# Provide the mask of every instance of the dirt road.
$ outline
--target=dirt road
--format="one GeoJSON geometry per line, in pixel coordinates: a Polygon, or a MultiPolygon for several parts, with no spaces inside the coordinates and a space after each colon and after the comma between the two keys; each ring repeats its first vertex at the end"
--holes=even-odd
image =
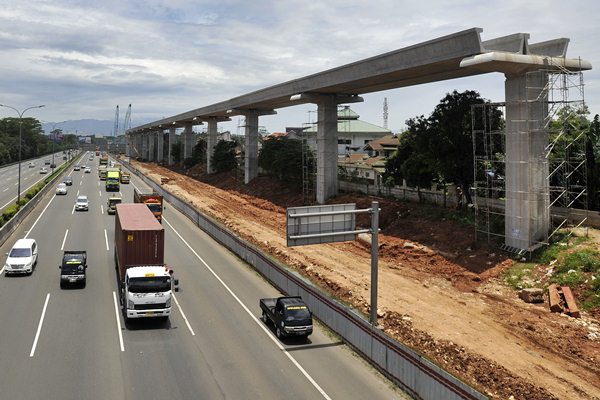
{"type": "MultiPolygon", "coordinates": [[[[415,349],[493,398],[504,399],[600,399],[600,335],[595,335],[600,324],[588,315],[578,320],[550,313],[545,304],[533,305],[522,302],[513,291],[502,283],[501,274],[513,264],[506,254],[475,244],[473,228],[445,216],[449,210],[379,199],[382,208],[380,241],[379,306],[380,323],[389,334],[415,349]]],[[[356,242],[287,248],[285,238],[285,207],[302,205],[302,195],[267,178],[258,178],[248,185],[243,185],[232,175],[201,177],[202,182],[153,164],[134,163],[158,183],[161,177],[171,178],[165,187],[223,223],[242,237],[261,247],[341,299],[367,314],[369,310],[370,250],[367,245],[356,242]]],[[[336,203],[357,202],[360,208],[367,208],[371,198],[343,195],[331,201],[336,203]]]]}

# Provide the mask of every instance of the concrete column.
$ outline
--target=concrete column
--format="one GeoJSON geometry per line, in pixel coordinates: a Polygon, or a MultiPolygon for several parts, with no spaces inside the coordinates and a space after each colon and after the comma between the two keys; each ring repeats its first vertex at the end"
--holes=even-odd
{"type": "Polygon", "coordinates": [[[505,83],[506,113],[506,195],[505,240],[507,245],[521,249],[529,249],[534,242],[544,241],[548,238],[550,217],[549,212],[549,165],[544,153],[548,142],[548,132],[543,127],[548,112],[546,99],[535,101],[540,95],[548,79],[547,72],[540,71],[516,76],[507,76],[505,83]]]}
{"type": "Polygon", "coordinates": [[[174,163],[174,158],[172,152],[172,148],[175,143],[176,139],[176,128],[172,126],[169,130],[168,137],[168,156],[167,161],[168,159],[168,165],[173,165],[174,163]]]}
{"type": "Polygon", "coordinates": [[[249,111],[244,114],[245,116],[245,184],[247,184],[258,175],[258,112],[254,111],[249,111]]]}
{"type": "Polygon", "coordinates": [[[156,140],[155,136],[153,132],[151,132],[146,136],[148,137],[149,145],[149,154],[148,161],[153,162],[155,162],[156,158],[155,144],[156,140]]]}
{"type": "Polygon", "coordinates": [[[206,170],[208,174],[213,173],[212,164],[211,160],[213,156],[214,152],[214,148],[217,142],[217,118],[208,118],[207,139],[207,166],[206,170]]]}
{"type": "Polygon", "coordinates": [[[133,135],[130,134],[126,135],[126,144],[125,153],[126,157],[131,157],[132,152],[131,149],[133,141],[132,140],[132,136],[133,135]]]}
{"type": "Polygon", "coordinates": [[[318,105],[317,140],[317,156],[316,199],[319,204],[324,204],[328,198],[337,195],[338,191],[337,166],[337,103],[335,97],[323,96],[318,105]]]}
{"type": "Polygon", "coordinates": [[[193,142],[193,138],[192,123],[190,122],[185,124],[184,130],[182,134],[183,144],[184,144],[183,148],[183,158],[184,160],[191,157],[192,156],[193,142]]]}
{"type": "Polygon", "coordinates": [[[157,143],[157,152],[156,161],[157,163],[161,163],[163,161],[164,157],[164,136],[163,131],[164,130],[160,129],[154,134],[156,135],[157,143]]]}
{"type": "Polygon", "coordinates": [[[145,134],[142,134],[142,148],[141,155],[142,153],[142,158],[145,162],[148,158],[148,141],[149,135],[145,134]]]}

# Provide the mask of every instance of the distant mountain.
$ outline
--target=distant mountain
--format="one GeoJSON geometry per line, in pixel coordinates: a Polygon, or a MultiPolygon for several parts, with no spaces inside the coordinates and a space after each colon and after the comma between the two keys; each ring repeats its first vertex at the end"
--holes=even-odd
{"type": "Polygon", "coordinates": [[[76,134],[79,136],[95,135],[100,136],[111,136],[114,128],[114,122],[106,120],[83,119],[81,120],[73,120],[56,123],[52,122],[42,123],[42,128],[47,135],[54,129],[61,129],[66,134],[76,134]]]}

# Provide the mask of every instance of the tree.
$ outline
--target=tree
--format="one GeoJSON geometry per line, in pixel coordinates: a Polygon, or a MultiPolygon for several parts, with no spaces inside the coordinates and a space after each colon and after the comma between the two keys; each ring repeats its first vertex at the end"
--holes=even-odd
{"type": "Polygon", "coordinates": [[[307,148],[303,149],[303,145],[302,141],[295,139],[289,139],[284,136],[279,138],[271,138],[264,141],[258,157],[258,165],[268,173],[283,181],[300,183],[302,179],[303,166],[307,166],[310,170],[314,162],[313,153],[307,148]],[[307,159],[303,158],[303,152],[307,159]],[[307,164],[303,165],[303,160],[307,164]]]}
{"type": "Polygon", "coordinates": [[[193,146],[191,157],[184,160],[184,165],[186,168],[190,168],[195,165],[206,161],[207,143],[205,138],[200,138],[197,143],[193,146]]]}
{"type": "Polygon", "coordinates": [[[213,155],[211,160],[215,172],[225,172],[233,170],[237,167],[237,160],[235,156],[235,148],[238,144],[236,142],[232,142],[221,140],[215,146],[213,155]]]}
{"type": "Polygon", "coordinates": [[[171,145],[171,154],[174,163],[178,163],[182,161],[181,159],[183,154],[183,143],[181,142],[176,142],[171,145]]]}
{"type": "MultiPolygon", "coordinates": [[[[435,160],[437,172],[443,180],[454,183],[462,189],[468,203],[472,202],[469,188],[474,181],[473,170],[472,113],[471,109],[473,105],[487,102],[475,91],[466,91],[460,94],[456,90],[446,95],[436,107],[429,118],[429,143],[432,160],[435,160]]],[[[500,126],[501,114],[499,110],[492,109],[493,126],[500,126]]]]}
{"type": "Polygon", "coordinates": [[[600,173],[598,164],[596,160],[596,154],[598,154],[596,147],[600,141],[600,117],[597,113],[590,125],[590,126],[586,136],[586,150],[587,172],[588,204],[588,209],[593,210],[599,210],[599,204],[598,193],[600,189],[600,173]]]}
{"type": "Polygon", "coordinates": [[[388,182],[392,179],[395,183],[400,185],[405,178],[409,185],[415,185],[419,187],[430,187],[431,181],[427,182],[427,176],[435,176],[436,165],[435,160],[432,160],[429,148],[429,122],[423,115],[417,118],[406,120],[408,130],[400,136],[398,148],[386,162],[384,180],[388,182]],[[418,176],[409,176],[408,173],[418,173],[418,176]]]}

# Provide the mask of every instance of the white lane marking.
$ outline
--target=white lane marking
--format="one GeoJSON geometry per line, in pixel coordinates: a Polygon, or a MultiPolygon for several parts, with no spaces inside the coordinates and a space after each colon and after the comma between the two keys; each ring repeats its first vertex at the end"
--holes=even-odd
{"type": "Polygon", "coordinates": [[[76,197],[77,196],[78,197],[80,192],[78,189],[76,197]]]}
{"type": "Polygon", "coordinates": [[[188,328],[192,335],[193,336],[195,336],[195,333],[191,326],[176,297],[174,293],[172,293],[173,298],[188,328]]]}
{"type": "Polygon", "coordinates": [[[124,346],[122,332],[119,315],[117,297],[116,298],[116,294],[113,290],[113,295],[115,310],[115,315],[117,323],[118,332],[121,352],[124,352],[124,346]]]}
{"type": "Polygon", "coordinates": [[[53,195],[50,200],[42,212],[35,221],[33,225],[31,227],[27,232],[24,238],[27,238],[28,236],[36,225],[51,203],[56,197],[56,195],[53,195]]]}
{"type": "MultiPolygon", "coordinates": [[[[23,193],[25,193],[34,186],[42,180],[46,178],[45,176],[35,182],[27,188],[21,191],[21,195],[23,195],[23,193]]],[[[1,207],[0,208],[0,209],[4,209],[7,206],[13,202],[17,199],[17,196],[15,196],[7,203],[1,207]]],[[[5,190],[7,190],[6,188],[5,190]]]]}
{"type": "Polygon", "coordinates": [[[109,251],[109,246],[108,242],[107,233],[106,229],[104,229],[104,233],[106,245],[106,250],[109,251]]]}
{"type": "Polygon", "coordinates": [[[103,195],[102,194],[102,192],[100,189],[99,191],[99,196],[103,195]]]}
{"type": "Polygon", "coordinates": [[[82,185],[83,181],[80,181],[80,187],[82,185]]]}
{"type": "Polygon", "coordinates": [[[2,191],[4,192],[8,190],[8,188],[6,188],[2,191]]]}
{"type": "Polygon", "coordinates": [[[75,205],[74,203],[72,210],[72,216],[74,213],[75,209],[75,205]]]}
{"type": "Polygon", "coordinates": [[[296,360],[289,353],[281,344],[264,324],[259,320],[227,285],[205,261],[197,253],[163,216],[163,221],[167,223],[169,226],[190,250],[221,284],[247,313],[251,318],[268,336],[275,344],[288,358],[308,380],[321,394],[325,399],[332,400],[328,395],[296,360]]]}
{"type": "Polygon", "coordinates": [[[18,182],[14,184],[14,186],[18,186],[18,182]]]}
{"type": "Polygon", "coordinates": [[[63,239],[63,241],[61,247],[61,252],[64,248],[64,247],[66,240],[69,230],[67,228],[63,239]]]}
{"type": "Polygon", "coordinates": [[[103,205],[101,205],[101,214],[104,214],[103,207],[103,205]]]}
{"type": "Polygon", "coordinates": [[[34,357],[35,351],[39,337],[43,323],[47,307],[49,301],[50,293],[48,293],[46,297],[46,298],[42,312],[40,319],[35,337],[30,354],[30,357],[34,357]]]}

